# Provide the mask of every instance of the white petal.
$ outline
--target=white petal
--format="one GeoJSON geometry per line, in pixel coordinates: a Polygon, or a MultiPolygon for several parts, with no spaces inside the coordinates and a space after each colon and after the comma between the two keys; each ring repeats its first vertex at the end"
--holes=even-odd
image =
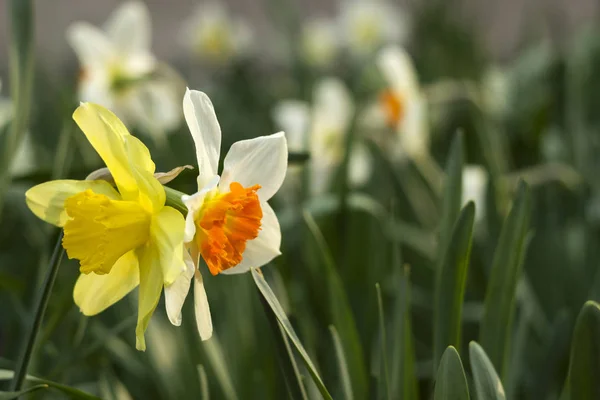
{"type": "Polygon", "coordinates": [[[286,136],[289,150],[298,152],[307,150],[307,138],[310,122],[310,111],[309,106],[306,102],[295,100],[285,100],[277,104],[273,110],[273,119],[278,128],[284,130],[286,136]]]}
{"type": "Polygon", "coordinates": [[[399,137],[402,150],[407,153],[410,157],[417,157],[429,151],[429,145],[430,141],[427,117],[427,105],[425,99],[417,93],[413,97],[407,98],[406,105],[406,114],[399,127],[399,137]]]}
{"type": "Polygon", "coordinates": [[[258,184],[262,187],[258,192],[261,201],[266,201],[272,197],[280,187],[285,177],[288,157],[287,144],[283,131],[275,134],[237,142],[232,145],[224,161],[224,168],[219,187],[221,191],[229,191],[229,185],[233,182],[239,182],[244,188],[258,184]]]}
{"type": "Polygon", "coordinates": [[[351,155],[349,162],[349,180],[351,185],[355,187],[365,184],[371,175],[372,171],[372,156],[367,147],[362,143],[355,143],[351,155]]]}
{"type": "Polygon", "coordinates": [[[196,270],[194,277],[194,289],[195,311],[197,326],[201,340],[207,340],[211,338],[213,331],[211,316],[207,297],[203,282],[203,280],[199,270],[196,270]]]}
{"type": "Polygon", "coordinates": [[[215,175],[208,181],[207,185],[198,192],[190,196],[186,195],[182,195],[182,200],[188,210],[186,217],[184,235],[184,243],[191,243],[195,234],[195,222],[194,220],[197,213],[203,205],[205,196],[211,191],[216,188],[219,182],[219,176],[215,175]]]}
{"type": "Polygon", "coordinates": [[[106,23],[104,28],[108,36],[117,47],[121,54],[126,55],[140,51],[144,52],[150,49],[151,35],[151,21],[149,11],[143,2],[139,1],[130,1],[124,3],[113,12],[106,23]]]}
{"type": "Polygon", "coordinates": [[[67,40],[75,52],[81,64],[85,67],[96,67],[104,65],[109,59],[115,56],[115,50],[112,43],[100,29],[84,22],[79,22],[70,26],[67,31],[67,40]]]}
{"type": "Polygon", "coordinates": [[[198,182],[198,187],[201,188],[206,185],[207,181],[217,174],[221,142],[221,129],[219,124],[211,101],[205,93],[198,91],[186,89],[183,101],[183,107],[185,119],[188,125],[195,144],[199,171],[198,182]]]}
{"type": "Polygon", "coordinates": [[[463,204],[465,204],[469,201],[474,201],[476,208],[476,215],[475,217],[476,221],[480,221],[485,214],[485,202],[486,189],[488,181],[487,171],[482,166],[476,165],[467,165],[463,170],[462,177],[463,181],[462,200],[463,204]]]}
{"type": "Polygon", "coordinates": [[[413,93],[418,91],[419,84],[416,72],[412,60],[406,51],[399,47],[387,47],[380,52],[377,60],[380,69],[387,82],[398,96],[402,98],[409,96],[413,93]]]}
{"type": "Polygon", "coordinates": [[[196,264],[186,249],[184,249],[184,258],[186,269],[171,285],[165,286],[164,290],[165,296],[165,304],[168,317],[171,323],[176,326],[180,326],[182,319],[181,310],[185,300],[189,292],[192,277],[196,268],[196,264]]]}
{"type": "Polygon", "coordinates": [[[223,274],[235,274],[244,273],[255,267],[260,267],[266,264],[276,257],[281,254],[280,250],[281,240],[281,231],[278,219],[275,213],[267,202],[261,203],[263,214],[261,229],[257,238],[247,242],[242,262],[235,267],[222,271],[223,274]]]}

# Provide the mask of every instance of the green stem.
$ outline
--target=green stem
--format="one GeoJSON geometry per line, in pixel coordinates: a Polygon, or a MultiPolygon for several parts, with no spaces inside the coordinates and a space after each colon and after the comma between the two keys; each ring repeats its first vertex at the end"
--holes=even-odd
{"type": "Polygon", "coordinates": [[[166,197],[166,205],[174,208],[179,211],[186,217],[188,210],[187,208],[181,199],[181,197],[186,194],[166,186],[163,186],[165,191],[166,197]]]}
{"type": "Polygon", "coordinates": [[[63,231],[60,232],[53,254],[51,258],[44,284],[38,298],[36,299],[33,322],[29,331],[25,339],[25,344],[19,359],[17,365],[11,386],[11,391],[17,391],[21,389],[23,385],[31,358],[36,338],[41,326],[46,309],[64,252],[62,245],[63,231]]]}

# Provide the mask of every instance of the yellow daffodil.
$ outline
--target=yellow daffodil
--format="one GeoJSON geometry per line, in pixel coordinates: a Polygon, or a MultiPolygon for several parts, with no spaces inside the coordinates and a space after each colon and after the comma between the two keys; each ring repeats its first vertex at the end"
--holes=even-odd
{"type": "MultiPolygon", "coordinates": [[[[305,151],[310,150],[311,157],[309,167],[312,194],[317,195],[326,191],[336,170],[342,162],[346,148],[346,141],[354,111],[354,105],[351,95],[343,82],[335,78],[325,78],[315,86],[312,106],[296,100],[286,100],[276,106],[273,117],[277,125],[286,131],[291,147],[295,151],[305,151]]],[[[349,179],[351,184],[357,186],[362,184],[369,178],[371,171],[371,164],[370,155],[367,149],[359,143],[355,143],[350,159],[349,170],[349,179]]]]}
{"type": "Polygon", "coordinates": [[[112,110],[125,122],[140,126],[152,134],[167,132],[177,127],[181,121],[180,110],[180,100],[183,87],[177,74],[163,64],[159,63],[151,51],[151,22],[149,12],[144,3],[139,1],[132,1],[124,3],[115,10],[102,29],[85,22],[76,22],[67,30],[67,39],[74,50],[81,64],[79,87],[79,97],[81,101],[88,101],[100,104],[112,110]]]}
{"type": "Polygon", "coordinates": [[[229,63],[234,59],[249,52],[252,41],[252,31],[245,21],[233,18],[221,3],[217,2],[201,3],[184,26],[181,37],[183,44],[201,59],[214,64],[224,64],[229,63]]]}
{"type": "Polygon", "coordinates": [[[173,208],[165,206],[165,190],[154,176],[155,166],[148,150],[141,141],[131,135],[121,121],[112,113],[101,106],[83,102],[73,114],[74,119],[105,163],[114,179],[116,189],[109,182],[100,180],[94,181],[61,180],[51,181],[32,187],[26,194],[27,204],[34,214],[45,221],[62,228],[64,232],[63,245],[69,258],[79,260],[81,273],[74,289],[74,299],[83,314],[90,316],[99,313],[119,300],[139,285],[138,321],[136,329],[136,347],[140,350],[145,350],[144,334],[152,314],[158,303],[163,286],[172,284],[186,269],[184,257],[183,238],[185,223],[183,216],[173,208]]]}
{"type": "MultiPolygon", "coordinates": [[[[264,265],[280,254],[281,233],[278,219],[267,201],[278,191],[286,175],[288,153],[286,140],[283,132],[234,143],[225,158],[221,176],[217,175],[221,142],[221,131],[211,100],[202,92],[188,90],[184,96],[183,105],[184,115],[195,143],[199,172],[197,193],[182,198],[188,210],[185,226],[185,240],[195,262],[203,258],[211,274],[237,274],[247,272],[250,268],[264,265]]],[[[212,336],[212,322],[201,273],[194,267],[189,269],[172,285],[165,288],[167,313],[172,323],[178,326],[181,322],[181,308],[189,289],[192,277],[194,277],[196,318],[201,339],[206,340],[212,336]]]]}

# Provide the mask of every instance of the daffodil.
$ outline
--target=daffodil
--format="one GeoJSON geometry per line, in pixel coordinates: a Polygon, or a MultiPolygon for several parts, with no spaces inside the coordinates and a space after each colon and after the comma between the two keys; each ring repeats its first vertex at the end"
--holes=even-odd
{"type": "Polygon", "coordinates": [[[70,26],[67,32],[67,39],[74,50],[81,64],[79,83],[79,100],[97,103],[112,110],[128,124],[136,124],[152,134],[167,132],[177,127],[181,121],[179,100],[184,88],[178,75],[165,65],[159,62],[151,52],[151,22],[149,12],[144,3],[139,1],[132,1],[124,3],[115,10],[102,29],[85,22],[77,22],[70,26]]]}
{"type": "Polygon", "coordinates": [[[341,10],[339,16],[339,22],[345,43],[349,51],[356,56],[363,57],[371,54],[382,46],[388,44],[397,44],[404,41],[408,31],[408,24],[405,15],[390,3],[383,0],[348,0],[341,3],[341,10]]]}
{"type": "Polygon", "coordinates": [[[482,166],[476,165],[468,165],[463,169],[462,178],[462,202],[465,204],[470,201],[474,201],[476,208],[475,221],[478,222],[482,221],[485,215],[486,193],[488,178],[486,170],[482,166]]]}
{"type": "MultiPolygon", "coordinates": [[[[310,161],[309,165],[311,189],[313,195],[321,194],[326,191],[336,170],[343,160],[346,148],[346,142],[354,112],[354,105],[351,95],[343,82],[336,78],[325,78],[316,85],[311,105],[295,100],[286,100],[282,102],[275,108],[273,117],[276,123],[287,132],[289,141],[293,143],[294,151],[310,151],[310,161]]],[[[359,143],[355,143],[350,159],[349,170],[349,179],[351,184],[355,186],[361,185],[369,178],[371,171],[371,164],[370,155],[367,149],[359,143]]]]}
{"type": "MultiPolygon", "coordinates": [[[[207,95],[201,92],[187,90],[183,102],[184,115],[195,143],[199,172],[197,193],[182,198],[188,210],[185,225],[185,241],[188,245],[193,261],[197,262],[201,256],[212,275],[225,274],[239,274],[264,265],[280,254],[281,233],[278,220],[273,210],[267,202],[279,189],[286,174],[288,153],[286,140],[283,132],[234,143],[225,157],[222,174],[217,176],[221,142],[221,130],[212,104],[207,95]]],[[[190,286],[190,281],[194,276],[196,319],[201,339],[206,340],[212,335],[212,322],[201,273],[194,267],[189,269],[172,285],[165,288],[167,314],[174,325],[181,324],[181,308],[190,286]]]]}
{"type": "Polygon", "coordinates": [[[200,59],[217,65],[230,63],[233,59],[248,53],[253,37],[252,31],[244,20],[233,18],[220,2],[210,2],[198,5],[196,10],[185,24],[181,35],[183,44],[200,59]]]}
{"type": "Polygon", "coordinates": [[[304,61],[309,65],[314,67],[325,68],[330,66],[334,63],[339,51],[341,43],[341,36],[335,20],[324,18],[313,18],[305,23],[302,28],[301,37],[301,55],[304,61]]]}
{"type": "Polygon", "coordinates": [[[81,274],[75,285],[73,296],[82,313],[88,316],[98,314],[122,298],[139,285],[138,316],[136,331],[136,348],[145,351],[144,334],[152,314],[158,303],[163,286],[172,284],[186,269],[183,241],[185,222],[180,212],[165,205],[165,190],[154,176],[155,167],[148,150],[140,140],[130,134],[122,122],[112,113],[101,106],[90,103],[82,103],[73,114],[73,118],[107,166],[114,180],[116,187],[104,180],[56,180],[37,185],[26,192],[27,204],[34,214],[45,221],[62,228],[64,232],[63,245],[69,258],[79,260],[81,274]]]}

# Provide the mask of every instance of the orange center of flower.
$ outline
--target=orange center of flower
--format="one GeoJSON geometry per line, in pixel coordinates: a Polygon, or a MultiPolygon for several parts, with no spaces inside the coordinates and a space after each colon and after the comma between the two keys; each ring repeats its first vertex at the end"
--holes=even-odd
{"type": "Polygon", "coordinates": [[[234,182],[230,184],[230,192],[217,195],[207,200],[196,220],[196,240],[202,256],[208,266],[211,273],[215,275],[238,264],[242,261],[247,241],[257,237],[260,229],[263,214],[257,192],[259,185],[245,188],[239,183],[234,182]]]}
{"type": "Polygon", "coordinates": [[[380,102],[383,108],[388,126],[395,127],[398,123],[404,116],[404,105],[402,99],[393,92],[392,90],[388,89],[381,93],[380,98],[380,102]]]}

